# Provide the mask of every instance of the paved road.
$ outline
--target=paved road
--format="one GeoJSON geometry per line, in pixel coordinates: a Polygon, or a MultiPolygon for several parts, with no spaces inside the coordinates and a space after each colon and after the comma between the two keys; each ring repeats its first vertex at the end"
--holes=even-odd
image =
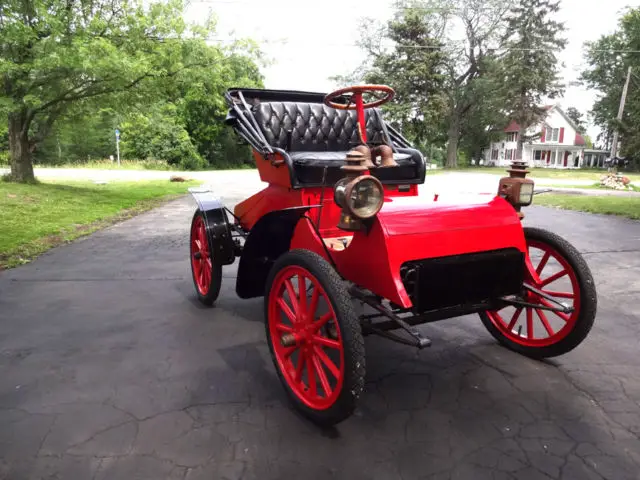
{"type": "MultiPolygon", "coordinates": [[[[321,432],[290,410],[272,367],[264,337],[261,299],[241,301],[234,296],[235,267],[225,268],[221,299],[214,309],[203,309],[194,299],[187,257],[187,234],[193,206],[186,198],[47,253],[29,265],[0,273],[0,479],[182,479],[460,479],[640,479],[640,279],[640,222],[536,207],[528,209],[527,224],[546,226],[568,237],[586,256],[599,286],[600,307],[594,332],[578,350],[551,362],[535,362],[498,347],[474,316],[422,327],[435,344],[423,352],[368,336],[367,340],[367,384],[359,414],[334,429],[321,432]]],[[[231,189],[226,197],[233,204],[237,192],[231,189]]]]}

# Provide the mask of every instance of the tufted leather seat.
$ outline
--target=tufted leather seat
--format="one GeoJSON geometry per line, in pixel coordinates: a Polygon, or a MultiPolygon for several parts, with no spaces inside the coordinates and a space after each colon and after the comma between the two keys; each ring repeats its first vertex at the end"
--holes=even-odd
{"type": "MultiPolygon", "coordinates": [[[[338,171],[344,163],[347,151],[360,144],[357,128],[357,113],[353,110],[338,110],[319,103],[287,102],[258,102],[252,109],[254,117],[269,144],[286,152],[290,158],[299,181],[303,183],[317,183],[322,179],[319,175],[324,167],[330,167],[338,171]]],[[[408,180],[415,178],[424,167],[424,161],[420,153],[413,149],[397,149],[393,156],[399,167],[380,169],[380,175],[372,173],[377,176],[389,179],[408,180]]],[[[366,109],[365,115],[368,143],[373,144],[385,143],[380,113],[376,109],[366,109]]],[[[333,177],[340,178],[342,173],[329,174],[329,181],[333,181],[333,177]]]]}

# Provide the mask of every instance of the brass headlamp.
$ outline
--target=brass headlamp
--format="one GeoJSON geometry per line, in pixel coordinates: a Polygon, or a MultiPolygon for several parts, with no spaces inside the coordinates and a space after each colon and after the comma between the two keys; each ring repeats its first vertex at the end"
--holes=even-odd
{"type": "Polygon", "coordinates": [[[355,149],[347,153],[346,164],[340,168],[346,173],[346,177],[336,183],[334,189],[334,200],[342,209],[338,228],[349,231],[355,231],[363,228],[362,220],[374,217],[380,210],[384,202],[384,191],[381,182],[376,178],[366,173],[368,169],[366,165],[368,158],[363,152],[355,149]]]}
{"type": "Polygon", "coordinates": [[[531,205],[534,191],[534,180],[525,177],[530,172],[527,168],[527,163],[520,161],[513,161],[511,168],[507,170],[509,177],[504,177],[500,179],[498,191],[498,195],[506,199],[518,211],[521,218],[524,216],[520,211],[521,207],[531,205]]]}

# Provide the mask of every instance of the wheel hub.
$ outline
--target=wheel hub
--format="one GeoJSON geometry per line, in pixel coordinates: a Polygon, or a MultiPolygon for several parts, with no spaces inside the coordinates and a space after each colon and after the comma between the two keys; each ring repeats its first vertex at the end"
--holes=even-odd
{"type": "Polygon", "coordinates": [[[307,325],[294,326],[294,331],[290,333],[286,333],[282,335],[280,339],[281,343],[284,347],[291,347],[297,345],[305,346],[312,343],[312,337],[314,333],[314,326],[311,324],[305,324],[307,325]]]}

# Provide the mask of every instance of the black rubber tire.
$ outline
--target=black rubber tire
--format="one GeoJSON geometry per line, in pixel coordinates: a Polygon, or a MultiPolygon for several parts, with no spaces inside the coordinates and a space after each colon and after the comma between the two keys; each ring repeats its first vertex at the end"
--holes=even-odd
{"type": "Polygon", "coordinates": [[[573,330],[566,336],[556,343],[542,347],[523,346],[504,336],[484,311],[479,314],[484,325],[493,337],[497,339],[501,344],[514,351],[529,357],[538,359],[554,357],[565,354],[577,347],[586,338],[593,326],[597,310],[597,294],[594,280],[591,272],[586,262],[577,249],[564,239],[556,234],[543,229],[532,227],[524,227],[525,238],[548,244],[566,259],[575,272],[580,290],[580,312],[573,330]]]}
{"type": "Polygon", "coordinates": [[[282,255],[271,268],[267,279],[264,300],[265,330],[272,360],[280,380],[292,403],[304,416],[318,425],[326,427],[334,425],[343,421],[353,414],[360,396],[364,389],[365,377],[365,352],[364,341],[359,320],[344,282],[334,269],[324,258],[313,252],[299,249],[290,251],[282,255]],[[334,309],[342,337],[344,352],[345,376],[341,392],[332,406],[324,410],[313,409],[304,404],[290,388],[279,367],[274,352],[269,327],[269,294],[276,275],[282,268],[292,265],[301,266],[307,270],[319,281],[334,309]]]}
{"type": "MultiPolygon", "coordinates": [[[[206,295],[202,295],[199,290],[196,282],[195,273],[193,269],[193,263],[191,260],[191,244],[193,236],[193,227],[190,228],[189,253],[189,263],[191,267],[192,279],[198,300],[205,306],[212,306],[219,296],[222,279],[222,265],[219,259],[211,255],[213,251],[213,246],[211,240],[207,234],[207,242],[211,260],[212,260],[211,283],[206,295]]],[[[197,209],[192,218],[191,227],[198,217],[202,217],[203,221],[205,220],[203,212],[199,209],[197,209]]]]}

